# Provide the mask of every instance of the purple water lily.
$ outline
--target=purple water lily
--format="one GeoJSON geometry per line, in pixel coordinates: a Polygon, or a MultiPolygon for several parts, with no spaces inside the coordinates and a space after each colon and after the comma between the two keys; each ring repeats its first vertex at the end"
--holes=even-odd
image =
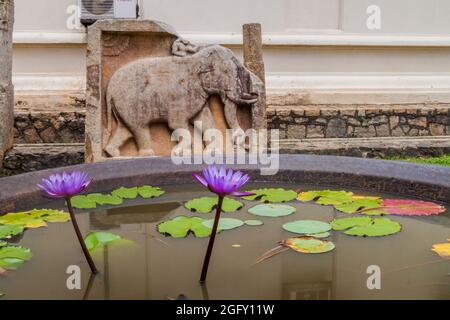
{"type": "Polygon", "coordinates": [[[241,197],[251,195],[253,194],[250,192],[244,192],[238,191],[241,187],[249,181],[250,177],[246,174],[239,171],[234,172],[231,168],[227,171],[224,165],[219,169],[215,166],[210,166],[203,169],[201,175],[194,173],[194,177],[203,185],[208,188],[211,192],[215,193],[220,196],[224,196],[228,195],[230,196],[241,197]]]}
{"type": "Polygon", "coordinates": [[[42,179],[42,183],[37,185],[41,190],[45,192],[47,196],[53,198],[57,199],[62,198],[68,198],[77,195],[86,189],[90,184],[93,180],[85,172],[76,171],[72,173],[63,172],[62,174],[53,174],[47,179],[42,179]]]}
{"type": "Polygon", "coordinates": [[[194,176],[200,183],[218,196],[218,202],[214,222],[209,241],[201,273],[200,282],[204,283],[206,280],[210,260],[219,223],[223,203],[225,196],[232,196],[241,197],[254,194],[250,192],[237,191],[250,180],[249,176],[239,171],[234,172],[232,169],[226,170],[225,166],[223,166],[219,169],[214,166],[210,166],[202,170],[202,175],[194,173],[194,176]]]}
{"type": "Polygon", "coordinates": [[[71,202],[71,197],[79,194],[87,188],[91,183],[93,179],[89,177],[86,173],[78,171],[71,173],[64,172],[60,175],[59,173],[50,175],[48,179],[42,179],[42,183],[36,186],[45,193],[45,196],[56,199],[65,199],[66,203],[71,219],[75,231],[83,252],[91,270],[94,274],[98,273],[96,266],[87,248],[77,222],[71,202]]]}

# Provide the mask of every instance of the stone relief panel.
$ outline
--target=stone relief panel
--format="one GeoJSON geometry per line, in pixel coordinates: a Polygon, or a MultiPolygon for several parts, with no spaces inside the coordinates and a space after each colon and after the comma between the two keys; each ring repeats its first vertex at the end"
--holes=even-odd
{"type": "Polygon", "coordinates": [[[218,45],[206,46],[197,46],[182,38],[169,26],[153,21],[131,21],[99,21],[90,28],[88,38],[88,69],[86,147],[86,161],[91,162],[111,158],[143,156],[169,156],[176,142],[170,140],[172,132],[177,129],[187,129],[193,134],[195,130],[201,133],[210,128],[215,128],[220,130],[235,129],[263,128],[265,124],[265,88],[263,82],[243,65],[230,49],[218,45]],[[201,121],[202,128],[194,127],[196,121],[201,121]]]}

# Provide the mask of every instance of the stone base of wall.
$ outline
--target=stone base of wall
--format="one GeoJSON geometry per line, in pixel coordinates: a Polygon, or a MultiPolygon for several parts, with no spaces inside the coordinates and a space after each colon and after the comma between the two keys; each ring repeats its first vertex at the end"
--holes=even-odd
{"type": "Polygon", "coordinates": [[[8,152],[5,157],[3,163],[3,168],[1,174],[5,176],[18,174],[28,172],[72,165],[84,163],[84,144],[26,144],[24,145],[15,145],[13,149],[8,152]]]}

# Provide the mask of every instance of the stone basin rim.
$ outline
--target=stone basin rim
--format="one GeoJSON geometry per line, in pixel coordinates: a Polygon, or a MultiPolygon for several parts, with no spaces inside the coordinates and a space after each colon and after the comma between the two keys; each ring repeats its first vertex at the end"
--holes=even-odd
{"type": "MultiPolygon", "coordinates": [[[[371,192],[388,193],[442,202],[450,203],[450,168],[430,165],[424,165],[399,161],[392,161],[333,156],[299,155],[280,155],[280,168],[278,174],[270,176],[261,175],[258,165],[232,165],[233,168],[244,170],[251,175],[254,182],[271,182],[313,184],[322,187],[356,188],[371,192]]],[[[68,171],[82,170],[94,177],[94,182],[89,188],[90,193],[108,190],[122,186],[151,185],[158,186],[194,183],[192,172],[200,170],[204,165],[174,165],[170,158],[159,157],[157,158],[140,158],[121,160],[115,160],[64,167],[27,173],[9,177],[0,178],[0,214],[19,210],[54,200],[43,198],[41,193],[36,184],[53,173],[68,171]]]]}

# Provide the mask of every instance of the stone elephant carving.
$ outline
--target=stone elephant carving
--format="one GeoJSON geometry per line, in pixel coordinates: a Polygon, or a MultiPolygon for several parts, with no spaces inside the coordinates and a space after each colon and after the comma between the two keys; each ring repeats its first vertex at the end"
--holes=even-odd
{"type": "Polygon", "coordinates": [[[228,126],[233,129],[240,129],[237,114],[237,108],[242,106],[252,108],[252,127],[256,129],[264,127],[264,85],[261,80],[242,65],[230,50],[218,45],[203,48],[194,54],[183,57],[176,56],[143,58],[130,63],[122,67],[115,72],[109,81],[106,94],[108,119],[109,126],[111,126],[111,118],[113,113],[118,123],[117,128],[109,139],[105,152],[113,157],[120,156],[120,147],[131,137],[135,138],[140,156],[153,156],[154,152],[151,147],[151,139],[149,125],[153,123],[167,123],[169,128],[173,130],[180,128],[188,129],[195,120],[203,121],[203,129],[214,128],[214,120],[208,104],[209,98],[213,95],[219,96],[224,105],[224,113],[228,126]]]}

